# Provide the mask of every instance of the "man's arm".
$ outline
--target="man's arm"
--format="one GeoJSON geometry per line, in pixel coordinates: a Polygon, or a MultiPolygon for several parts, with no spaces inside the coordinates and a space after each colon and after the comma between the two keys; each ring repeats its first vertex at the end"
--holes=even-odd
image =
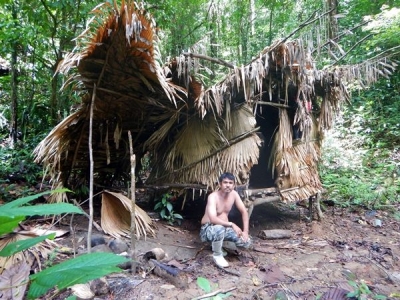
{"type": "Polygon", "coordinates": [[[208,217],[210,222],[215,225],[221,225],[226,227],[230,227],[232,223],[227,220],[221,219],[221,218],[217,216],[217,199],[213,194],[209,195],[206,208],[206,213],[208,217]]]}
{"type": "Polygon", "coordinates": [[[249,234],[249,218],[247,210],[243,202],[238,194],[237,194],[235,198],[235,204],[237,208],[241,214],[242,218],[243,228],[242,237],[245,242],[247,241],[249,234]]]}

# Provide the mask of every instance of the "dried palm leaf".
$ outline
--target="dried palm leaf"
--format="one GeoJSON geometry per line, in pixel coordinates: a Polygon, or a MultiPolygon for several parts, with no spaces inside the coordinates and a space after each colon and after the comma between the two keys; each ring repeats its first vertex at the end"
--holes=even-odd
{"type": "MultiPolygon", "coordinates": [[[[37,264],[39,269],[41,269],[41,261],[40,257],[47,259],[49,255],[53,252],[55,248],[60,247],[53,241],[49,240],[45,240],[33,246],[28,249],[18,252],[11,256],[7,257],[0,257],[0,274],[5,270],[13,266],[22,262],[26,262],[30,267],[35,263],[37,264]]],[[[8,244],[27,239],[33,238],[38,236],[35,232],[31,231],[22,231],[8,234],[0,239],[0,250],[7,246],[8,244]]]]}
{"type": "MultiPolygon", "coordinates": [[[[122,236],[130,236],[131,214],[132,200],[120,193],[116,193],[104,190],[102,194],[101,221],[101,227],[103,228],[104,232],[118,238],[122,236]]],[[[152,221],[145,211],[140,208],[139,206],[135,205],[135,225],[136,230],[135,234],[138,239],[142,236],[146,238],[148,234],[155,236],[154,230],[152,227],[152,221]]]]}
{"type": "Polygon", "coordinates": [[[0,269],[0,299],[5,299],[22,300],[24,297],[26,288],[28,284],[29,280],[30,268],[29,264],[24,261],[18,263],[13,265],[8,269],[7,269],[2,273],[0,269]]]}

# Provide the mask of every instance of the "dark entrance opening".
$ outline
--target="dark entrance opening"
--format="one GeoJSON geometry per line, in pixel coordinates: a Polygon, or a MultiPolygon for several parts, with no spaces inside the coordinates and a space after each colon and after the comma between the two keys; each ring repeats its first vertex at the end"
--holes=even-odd
{"type": "Polygon", "coordinates": [[[274,138],[279,126],[279,109],[275,107],[264,105],[257,105],[256,118],[257,124],[260,128],[259,133],[262,138],[263,142],[260,152],[258,164],[253,166],[251,170],[249,185],[249,188],[263,188],[275,186],[274,181],[273,175],[269,162],[273,145],[274,143],[274,138]]]}

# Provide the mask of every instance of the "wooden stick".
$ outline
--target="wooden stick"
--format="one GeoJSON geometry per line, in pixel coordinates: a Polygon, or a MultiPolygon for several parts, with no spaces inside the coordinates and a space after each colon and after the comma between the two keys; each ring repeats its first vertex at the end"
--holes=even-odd
{"type": "Polygon", "coordinates": [[[335,66],[336,65],[345,57],[357,46],[363,42],[365,40],[370,37],[374,35],[374,34],[370,33],[372,34],[369,34],[355,44],[344,54],[332,64],[329,67],[335,66]]]}
{"type": "Polygon", "coordinates": [[[331,12],[335,9],[335,7],[316,17],[315,16],[317,12],[318,11],[314,11],[308,19],[301,24],[293,31],[287,36],[285,37],[276,44],[271,48],[265,48],[262,53],[263,54],[268,53],[266,52],[271,52],[276,49],[276,48],[282,44],[297,32],[308,25],[313,23],[331,12]]]}
{"type": "Polygon", "coordinates": [[[146,188],[159,190],[157,189],[168,189],[172,187],[173,188],[195,189],[207,189],[207,186],[199,184],[188,184],[170,183],[166,183],[162,185],[146,185],[146,184],[142,187],[146,188]]]}
{"type": "MultiPolygon", "coordinates": [[[[96,227],[96,229],[100,232],[104,232],[100,225],[98,225],[93,219],[92,223],[93,222],[94,227],[96,227]]],[[[73,202],[75,206],[80,207],[82,206],[75,200],[77,199],[72,199],[73,202]]],[[[85,215],[90,221],[90,215],[88,214],[82,209],[83,215],[85,215]]],[[[100,193],[95,194],[97,195],[100,193]]],[[[95,196],[94,194],[93,198],[95,196]]]]}
{"type": "Polygon", "coordinates": [[[234,65],[223,60],[217,58],[213,58],[205,55],[192,53],[185,52],[181,53],[185,56],[189,56],[189,57],[193,58],[193,57],[210,61],[227,67],[231,69],[234,69],[235,67],[234,65]]]}
{"type": "Polygon", "coordinates": [[[227,273],[233,275],[240,277],[240,273],[229,269],[230,268],[225,268],[217,266],[218,268],[227,273]]]}
{"type": "Polygon", "coordinates": [[[273,102],[257,101],[256,100],[256,104],[262,105],[266,105],[275,107],[284,108],[293,108],[287,105],[281,104],[273,102]]]}
{"type": "Polygon", "coordinates": [[[93,90],[90,108],[89,134],[89,138],[88,142],[89,150],[90,171],[89,194],[89,219],[87,239],[87,252],[91,254],[91,241],[93,222],[93,216],[94,212],[93,205],[93,191],[94,171],[93,148],[92,144],[93,134],[93,109],[94,103],[96,96],[96,84],[94,84],[94,88],[93,90]]]}
{"type": "Polygon", "coordinates": [[[210,154],[194,162],[180,168],[172,171],[167,174],[164,175],[157,178],[157,180],[161,179],[171,174],[179,172],[189,168],[207,159],[228,148],[232,145],[237,143],[243,140],[249,136],[250,135],[256,132],[261,128],[257,127],[245,133],[228,141],[228,143],[216,150],[210,154]]]}
{"type": "Polygon", "coordinates": [[[136,228],[135,211],[135,174],[136,158],[134,153],[133,155],[133,146],[131,133],[132,132],[128,131],[129,144],[130,148],[131,171],[131,224],[130,228],[131,240],[131,270],[132,274],[136,274],[136,267],[135,246],[136,242],[135,237],[136,228]]]}
{"type": "Polygon", "coordinates": [[[193,300],[198,300],[207,298],[218,295],[219,294],[225,294],[236,289],[237,289],[237,287],[233,287],[225,290],[220,289],[210,293],[194,298],[191,299],[193,300]]]}
{"type": "MultiPolygon", "coordinates": [[[[344,35],[348,34],[348,32],[358,28],[370,22],[371,22],[371,20],[367,20],[343,32],[332,39],[328,40],[322,45],[318,47],[320,48],[324,47],[329,44],[333,41],[337,40],[344,35]]],[[[316,52],[318,48],[316,48],[310,53],[314,54],[314,52],[316,52]]]]}

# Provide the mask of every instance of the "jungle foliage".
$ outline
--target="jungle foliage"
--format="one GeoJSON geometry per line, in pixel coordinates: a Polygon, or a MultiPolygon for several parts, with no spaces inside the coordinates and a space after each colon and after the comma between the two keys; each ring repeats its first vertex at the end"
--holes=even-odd
{"type": "MultiPolygon", "coordinates": [[[[400,170],[400,73],[398,69],[389,77],[381,79],[378,83],[373,86],[363,89],[356,85],[351,86],[353,92],[351,104],[345,107],[338,119],[334,130],[327,134],[320,172],[323,182],[331,198],[336,202],[344,206],[359,205],[371,209],[391,208],[395,204],[400,202],[400,186],[399,182],[400,170]]],[[[400,29],[400,17],[390,18],[388,11],[383,10],[373,18],[367,17],[371,21],[367,28],[374,32],[374,36],[352,55],[352,59],[357,56],[366,58],[371,56],[371,50],[378,47],[384,51],[393,47],[398,47],[400,40],[399,36],[393,33],[400,29]]]]}

